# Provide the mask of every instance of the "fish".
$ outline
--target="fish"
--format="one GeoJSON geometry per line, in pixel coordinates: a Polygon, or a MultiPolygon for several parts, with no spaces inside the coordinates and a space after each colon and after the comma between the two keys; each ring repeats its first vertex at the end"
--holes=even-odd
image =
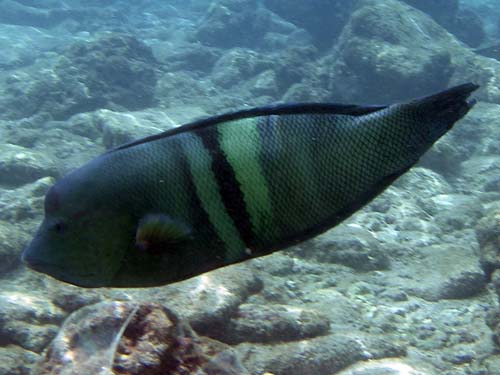
{"type": "Polygon", "coordinates": [[[61,178],[48,190],[44,202],[44,217],[30,244],[22,251],[22,260],[32,269],[64,282],[87,288],[112,287],[153,287],[180,281],[228,265],[281,250],[316,236],[337,225],[367,204],[413,166],[426,151],[475,105],[475,100],[468,97],[480,86],[466,83],[432,95],[395,104],[366,106],[330,103],[280,104],[236,111],[200,120],[119,146],[104,153],[61,178]]]}

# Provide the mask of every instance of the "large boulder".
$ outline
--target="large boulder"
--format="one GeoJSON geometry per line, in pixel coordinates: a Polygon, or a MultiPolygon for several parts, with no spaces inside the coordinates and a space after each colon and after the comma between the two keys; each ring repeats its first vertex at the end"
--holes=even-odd
{"type": "Polygon", "coordinates": [[[459,9],[459,0],[403,0],[403,1],[416,8],[430,15],[437,21],[441,24],[446,25],[452,24],[459,9]]]}
{"type": "Polygon", "coordinates": [[[459,0],[403,0],[408,4],[430,15],[441,25],[451,32],[458,38],[472,47],[477,47],[483,42],[486,36],[483,27],[482,19],[475,12],[470,9],[466,8],[467,4],[459,4],[459,0]]]}
{"type": "Polygon", "coordinates": [[[330,48],[333,44],[347,22],[354,5],[354,1],[332,0],[311,0],[307,1],[295,0],[264,0],[265,6],[280,16],[298,26],[308,31],[313,37],[314,44],[321,49],[330,48]]]}
{"type": "Polygon", "coordinates": [[[397,99],[415,97],[431,91],[436,91],[447,85],[453,73],[453,66],[450,51],[444,46],[452,38],[446,31],[425,14],[398,1],[388,0],[373,2],[367,1],[365,5],[355,11],[341,34],[337,48],[338,52],[333,65],[335,83],[333,89],[348,101],[366,101],[376,103],[390,102],[397,99]]]}
{"type": "Polygon", "coordinates": [[[273,46],[273,40],[277,35],[282,39],[281,46],[293,44],[297,45],[310,39],[309,34],[292,23],[286,21],[264,7],[258,5],[256,1],[238,0],[219,0],[212,3],[207,10],[204,16],[200,21],[195,34],[195,38],[205,45],[213,47],[228,48],[239,46],[259,48],[273,46]]]}

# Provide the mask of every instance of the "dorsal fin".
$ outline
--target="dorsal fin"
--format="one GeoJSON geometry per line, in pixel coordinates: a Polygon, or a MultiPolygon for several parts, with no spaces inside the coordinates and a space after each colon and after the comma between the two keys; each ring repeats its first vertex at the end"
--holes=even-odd
{"type": "Polygon", "coordinates": [[[198,120],[163,132],[127,143],[110,150],[107,153],[125,149],[141,144],[146,143],[171,136],[188,131],[197,130],[224,122],[253,117],[275,115],[306,114],[330,114],[359,116],[371,113],[386,108],[386,105],[380,106],[363,106],[332,103],[297,103],[293,104],[280,104],[241,110],[198,120]]]}

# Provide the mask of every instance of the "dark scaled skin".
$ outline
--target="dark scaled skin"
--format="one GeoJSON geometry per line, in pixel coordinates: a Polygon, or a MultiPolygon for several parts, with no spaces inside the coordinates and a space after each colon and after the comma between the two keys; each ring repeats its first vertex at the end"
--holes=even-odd
{"type": "Polygon", "coordinates": [[[85,287],[140,287],[161,285],[185,279],[213,269],[278,250],[312,237],[336,225],[370,201],[418,161],[422,154],[468,112],[475,102],[466,100],[478,86],[465,84],[428,97],[390,106],[366,107],[332,104],[300,104],[251,109],[204,120],[121,146],[98,157],[59,180],[48,192],[45,201],[45,217],[32,242],[24,251],[23,258],[32,268],[66,282],[85,287]]]}

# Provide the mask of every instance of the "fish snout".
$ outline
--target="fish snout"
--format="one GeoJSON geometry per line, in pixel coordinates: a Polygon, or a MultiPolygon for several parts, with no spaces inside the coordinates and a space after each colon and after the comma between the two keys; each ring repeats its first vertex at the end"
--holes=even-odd
{"type": "Polygon", "coordinates": [[[45,267],[43,267],[44,262],[39,250],[40,246],[39,245],[39,241],[36,236],[32,241],[23,251],[21,257],[22,262],[29,266],[31,268],[36,270],[40,270],[45,267]]]}

